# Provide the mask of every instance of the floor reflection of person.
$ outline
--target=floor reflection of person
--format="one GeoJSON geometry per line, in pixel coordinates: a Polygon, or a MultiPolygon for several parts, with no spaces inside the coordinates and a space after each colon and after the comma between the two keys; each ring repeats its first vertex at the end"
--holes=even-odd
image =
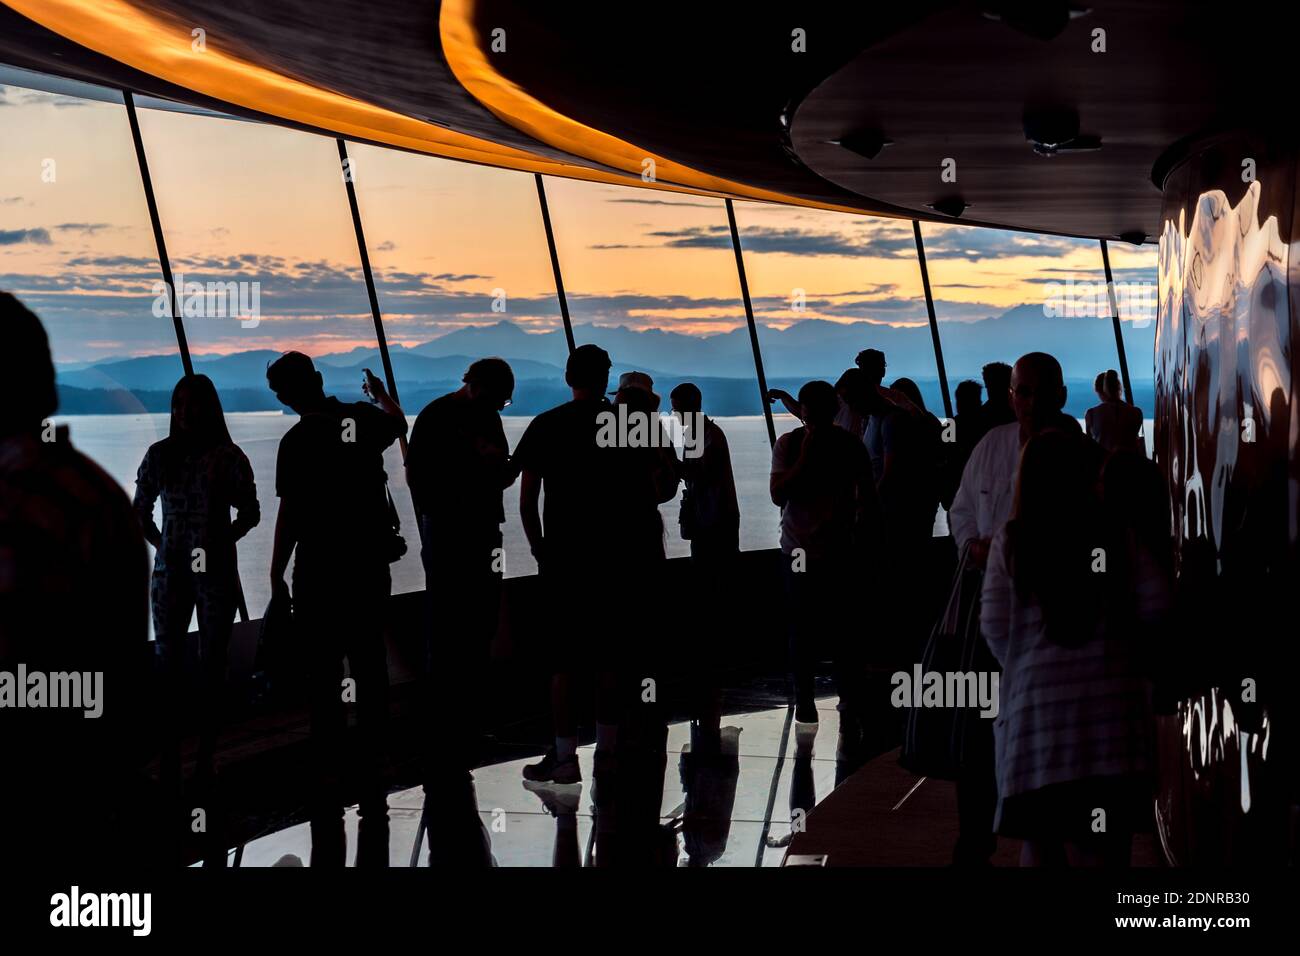
{"type": "Polygon", "coordinates": [[[80,673],[82,707],[4,709],[0,714],[0,758],[5,769],[0,791],[0,854],[13,874],[27,873],[32,865],[105,868],[163,862],[155,857],[156,821],[143,771],[148,755],[142,715],[148,650],[148,564],[145,544],[127,494],[108,474],[72,446],[67,431],[50,423],[59,403],[48,340],[39,319],[10,294],[0,293],[0,370],[0,614],[0,673],[80,673]],[[88,679],[94,703],[84,697],[88,679]]]}
{"type": "Polygon", "coordinates": [[[322,377],[308,356],[290,351],[268,367],[267,382],[280,400],[300,416],[279,443],[275,487],[280,500],[271,566],[272,592],[287,595],[285,575],[291,554],[294,558],[292,594],[295,626],[308,650],[314,768],[317,781],[312,806],[312,866],[342,866],[345,860],[341,766],[347,702],[355,701],[361,738],[359,811],[361,820],[357,858],[359,864],[387,865],[388,814],[383,768],[388,710],[388,678],[384,632],[385,607],[390,592],[393,531],[382,452],[406,433],[407,424],[401,410],[372,375],[365,385],[377,405],[342,402],[324,393],[322,377]],[[344,658],[348,663],[350,687],[344,686],[344,658]]]}
{"type": "Polygon", "coordinates": [[[472,775],[462,772],[453,777],[440,778],[437,788],[426,788],[422,817],[429,868],[451,871],[491,868],[498,865],[492,850],[492,840],[483,815],[479,810],[477,794],[472,775]]]}
{"type": "Polygon", "coordinates": [[[617,760],[597,775],[592,796],[593,858],[588,864],[606,868],[645,868],[677,865],[677,835],[674,826],[664,824],[661,817],[667,757],[667,724],[654,712],[644,712],[629,722],[620,734],[617,744],[617,760]]]}
{"type": "Polygon", "coordinates": [[[169,436],[149,447],[138,469],[134,505],[146,538],[155,548],[151,595],[156,639],[162,644],[171,703],[164,721],[174,734],[166,761],[170,772],[180,775],[179,755],[173,752],[183,720],[183,664],[192,616],[197,612],[200,671],[198,779],[211,777],[224,694],[227,654],[240,593],[235,544],[260,522],[260,512],[252,468],[247,457],[231,439],[217,391],[207,375],[187,375],[178,382],[172,393],[169,436]],[[161,529],[154,519],[155,502],[161,501],[161,529]]]}
{"type": "Polygon", "coordinates": [[[679,759],[679,776],[684,798],[681,826],[682,843],[686,856],[684,866],[698,868],[707,867],[721,859],[727,849],[735,803],[739,772],[739,740],[742,728],[731,726],[722,728],[714,739],[702,737],[699,723],[691,723],[691,742],[683,747],[679,759]]]}

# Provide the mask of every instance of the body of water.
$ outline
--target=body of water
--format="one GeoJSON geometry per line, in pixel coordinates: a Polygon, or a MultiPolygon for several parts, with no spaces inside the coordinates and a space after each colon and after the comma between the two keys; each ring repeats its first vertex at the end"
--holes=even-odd
{"type": "MultiPolygon", "coordinates": [[[[226,414],[231,436],[248,457],[253,468],[262,510],[262,522],[239,543],[240,572],[250,614],[260,617],[270,596],[269,569],[277,504],[274,481],[277,447],[282,436],[298,420],[294,415],[275,412],[245,412],[226,414]]],[[[741,545],[747,550],[777,547],[779,513],[767,497],[770,454],[765,423],[761,415],[717,419],[729,439],[742,518],[741,545]]],[[[134,492],[136,473],[146,448],[167,435],[169,415],[67,415],[57,420],[69,425],[73,444],[107,470],[130,494],[134,492]]],[[[386,455],[387,471],[409,553],[392,567],[394,593],[422,589],[424,585],[418,554],[419,544],[412,503],[401,464],[400,449],[395,445],[386,455]]],[[[520,523],[517,484],[505,492],[504,548],[506,576],[528,575],[537,571],[520,523]]],[[[689,555],[689,546],[677,532],[678,498],[661,506],[665,524],[667,549],[670,556],[689,555]]],[[[508,415],[502,419],[510,446],[513,450],[531,418],[508,415]]],[[[789,415],[775,417],[779,434],[794,428],[798,422],[789,415]]]]}
{"type": "MultiPolygon", "coordinates": [[[[298,420],[294,415],[275,412],[227,413],[230,434],[252,463],[262,509],[262,522],[239,544],[241,577],[250,614],[260,618],[270,597],[269,569],[277,504],[274,488],[276,454],[280,438],[298,420]]],[[[741,545],[744,550],[776,548],[779,536],[779,512],[769,499],[770,450],[763,416],[734,416],[715,419],[728,437],[741,513],[741,545]]],[[[166,414],[63,416],[58,421],[69,425],[73,444],[100,464],[132,495],[138,466],[148,446],[167,435],[169,418],[166,414]]],[[[424,583],[419,558],[418,532],[397,445],[386,456],[387,472],[408,545],[408,554],[393,567],[393,593],[423,589],[424,583]]],[[[506,576],[528,575],[537,571],[520,523],[517,485],[505,492],[504,548],[506,576]]],[[[689,555],[689,545],[679,537],[677,520],[678,498],[661,506],[665,526],[667,551],[670,557],[689,555]]],[[[531,418],[505,415],[502,422],[513,450],[531,418]]],[[[798,420],[784,414],[774,416],[778,435],[795,428],[798,420]]],[[[1151,446],[1151,421],[1145,429],[1149,455],[1151,446]]],[[[935,530],[947,529],[942,513],[935,530]]]]}

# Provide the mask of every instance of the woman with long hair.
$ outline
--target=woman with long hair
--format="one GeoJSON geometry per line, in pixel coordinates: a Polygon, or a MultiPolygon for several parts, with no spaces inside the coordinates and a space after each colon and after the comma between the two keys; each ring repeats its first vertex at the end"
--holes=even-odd
{"type": "Polygon", "coordinates": [[[1088,409],[1085,414],[1085,426],[1087,434],[1097,442],[1109,453],[1120,451],[1145,451],[1145,445],[1140,436],[1143,421],[1141,410],[1123,400],[1119,374],[1112,369],[1098,374],[1094,382],[1094,389],[1100,403],[1088,409]]]}
{"type": "Polygon", "coordinates": [[[983,592],[980,624],[988,646],[1003,668],[999,710],[994,724],[998,782],[997,833],[1023,839],[1022,865],[1128,865],[1132,834],[1144,826],[1149,808],[1153,758],[1150,689],[1144,673],[1145,644],[1168,613],[1171,590],[1158,522],[1143,516],[1151,509],[1148,482],[1138,486],[1125,456],[1107,481],[1099,476],[1099,450],[1080,436],[1050,430],[1032,438],[1022,451],[1012,520],[993,538],[983,592]],[[1147,503],[1135,516],[1133,491],[1147,503]]]}
{"type": "MultiPolygon", "coordinates": [[[[182,377],[172,393],[169,435],[148,449],[138,471],[134,505],[146,537],[155,549],[151,596],[156,641],[160,642],[166,672],[169,729],[179,734],[182,670],[191,619],[197,609],[200,669],[202,683],[198,774],[205,779],[210,776],[223,696],[227,653],[239,596],[235,543],[260,522],[260,511],[252,468],[245,454],[232,442],[216,388],[206,375],[194,374],[182,377]],[[161,528],[154,521],[155,502],[161,500],[161,528]]],[[[179,784],[179,736],[166,740],[162,765],[171,785],[179,784]]]]}

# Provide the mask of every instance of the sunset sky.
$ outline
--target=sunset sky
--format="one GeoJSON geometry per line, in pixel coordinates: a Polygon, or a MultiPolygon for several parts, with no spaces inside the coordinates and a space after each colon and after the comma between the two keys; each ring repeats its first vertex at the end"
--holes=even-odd
{"type": "MultiPolygon", "coordinates": [[[[260,282],[261,321],[251,329],[230,318],[191,318],[185,323],[193,353],[298,348],[316,355],[375,342],[334,140],[250,122],[141,109],[140,120],[173,269],[191,279],[260,282]]],[[[45,319],[58,362],[78,362],[175,350],[170,320],[152,315],[153,287],[160,274],[124,107],[10,86],[0,90],[0,287],[17,293],[45,319]]],[[[461,327],[506,319],[538,332],[560,327],[560,315],[532,176],[350,143],[362,217],[390,342],[412,346],[461,327]],[[506,312],[491,311],[496,289],[505,291],[506,312]]],[[[745,319],[721,200],[548,178],[547,190],[573,321],[706,335],[742,325],[745,319]]],[[[909,223],[747,202],[735,204],[758,321],[780,328],[806,318],[923,325],[925,306],[909,223]],[[804,311],[791,307],[802,289],[804,311]]],[[[1024,303],[1041,303],[1049,282],[1103,280],[1096,242],[971,228],[924,225],[938,317],[943,323],[985,319],[1024,303]]],[[[1116,279],[1155,283],[1155,248],[1111,247],[1116,279]]]]}

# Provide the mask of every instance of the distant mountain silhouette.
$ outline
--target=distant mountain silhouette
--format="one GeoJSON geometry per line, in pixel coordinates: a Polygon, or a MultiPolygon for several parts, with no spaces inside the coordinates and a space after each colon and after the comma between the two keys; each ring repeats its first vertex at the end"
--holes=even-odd
{"type": "MultiPolygon", "coordinates": [[[[566,398],[562,369],[568,352],[562,330],[534,334],[506,320],[491,325],[463,328],[411,348],[390,347],[390,356],[403,405],[413,413],[431,398],[457,388],[466,367],[477,357],[497,355],[511,362],[518,383],[511,414],[532,414],[566,398]]],[[[941,328],[947,374],[952,388],[963,378],[978,378],[981,366],[990,361],[1011,361],[1028,350],[1042,350],[1057,356],[1071,385],[1071,405],[1091,399],[1089,384],[1097,372],[1118,366],[1110,318],[1047,318],[1039,305],[1021,305],[993,318],[967,323],[945,322],[941,328]]],[[[688,378],[703,387],[715,414],[756,414],[760,412],[747,330],[743,328],[711,336],[694,336],[663,330],[638,331],[585,324],[575,326],[575,340],[604,346],[614,361],[613,376],[633,368],[651,373],[664,400],[673,385],[688,378]]],[[[889,381],[905,375],[918,381],[936,413],[941,412],[929,326],[897,327],[866,322],[842,323],[810,318],[783,329],[759,326],[765,369],[772,386],[793,388],[809,378],[835,379],[861,349],[871,347],[886,352],[889,381]]],[[[86,367],[61,367],[58,381],[76,408],[107,413],[156,407],[156,393],[168,394],[182,371],[179,356],[172,354],[111,360],[86,367]],[[135,393],[135,401],[113,392],[135,393]]],[[[280,354],[272,350],[255,350],[225,355],[194,355],[195,369],[210,376],[232,409],[281,408],[265,385],[265,367],[280,354]]],[[[358,348],[315,358],[329,392],[350,399],[359,399],[363,368],[383,374],[378,348],[358,348]]],[[[1124,325],[1125,343],[1139,401],[1150,383],[1155,325],[1140,328],[1124,325]]]]}
{"type": "MultiPolygon", "coordinates": [[[[1020,305],[996,317],[970,323],[944,322],[940,326],[948,375],[973,376],[988,361],[1009,361],[1030,350],[1049,351],[1061,360],[1067,378],[1087,378],[1118,364],[1110,318],[1047,318],[1039,305],[1020,305]]],[[[853,357],[863,348],[874,347],[886,352],[890,376],[933,377],[936,373],[929,326],[898,327],[866,322],[842,323],[810,318],[782,330],[760,325],[759,334],[767,374],[774,376],[832,376],[852,364],[853,357]]],[[[685,375],[732,377],[753,376],[753,362],[746,328],[704,337],[661,330],[642,331],[580,324],[575,326],[575,340],[602,345],[614,360],[685,375]]],[[[426,355],[497,355],[512,360],[526,358],[562,367],[567,350],[562,331],[529,333],[506,320],[495,324],[461,329],[407,350],[426,355]]],[[[1154,347],[1154,323],[1140,329],[1124,324],[1126,349],[1136,378],[1148,378],[1154,347]]]]}

